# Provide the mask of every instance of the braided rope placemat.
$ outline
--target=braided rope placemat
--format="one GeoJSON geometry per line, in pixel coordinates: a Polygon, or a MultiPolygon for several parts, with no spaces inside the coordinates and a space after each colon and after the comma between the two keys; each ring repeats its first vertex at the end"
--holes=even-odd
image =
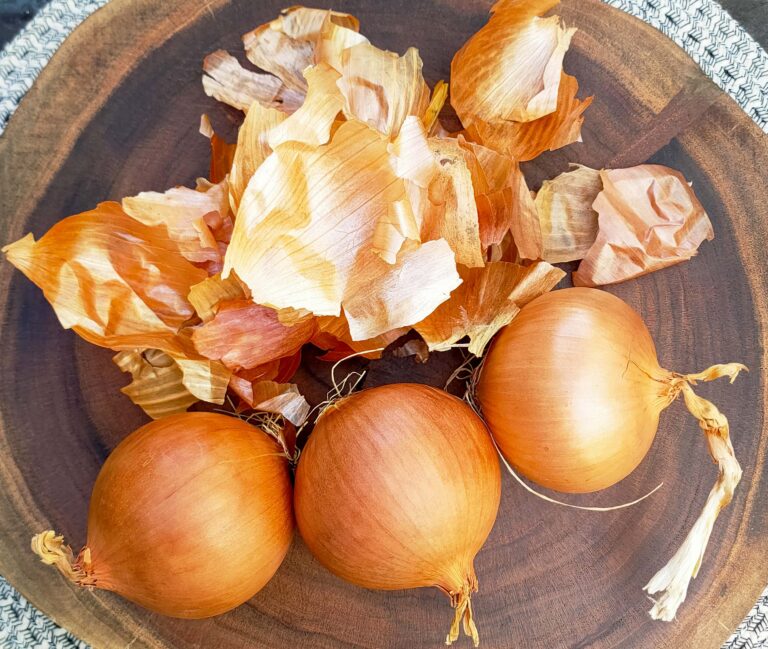
{"type": "MultiPolygon", "coordinates": [[[[713,0],[603,0],[609,4],[638,17],[664,33],[685,50],[717,85],[735,99],[744,111],[768,134],[768,55],[745,31],[738,23],[713,0]]],[[[108,0],[51,0],[0,54],[0,135],[23,97],[47,62],[72,30],[108,0]]],[[[87,645],[35,609],[28,601],[0,576],[0,646],[4,649],[89,649],[87,645]]],[[[722,649],[768,649],[768,587],[761,597],[739,627],[725,643],[722,649]]]]}

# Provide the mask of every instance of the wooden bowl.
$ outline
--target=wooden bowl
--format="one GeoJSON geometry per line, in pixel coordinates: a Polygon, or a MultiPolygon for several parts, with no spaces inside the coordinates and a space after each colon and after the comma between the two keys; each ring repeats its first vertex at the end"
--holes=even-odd
{"type": "MultiPolygon", "coordinates": [[[[664,367],[691,373],[717,362],[742,361],[754,370],[731,387],[724,382],[701,386],[701,394],[714,400],[730,418],[734,446],[745,471],[743,481],[715,527],[704,564],[675,623],[652,622],[642,587],[673,553],[696,518],[716,475],[697,425],[678,403],[664,413],[655,445],[641,466],[624,482],[600,494],[571,498],[576,503],[602,505],[631,500],[663,481],[663,490],[629,510],[601,513],[572,511],[540,501],[505,479],[500,517],[476,564],[481,589],[473,601],[485,649],[517,647],[719,647],[768,583],[768,538],[764,371],[768,321],[765,243],[768,239],[768,204],[765,193],[767,139],[734,102],[714,87],[678,47],[648,26],[595,0],[567,0],[560,10],[567,24],[579,27],[565,66],[596,99],[587,114],[583,142],[539,159],[525,168],[534,186],[575,160],[595,167],[637,164],[649,160],[679,168],[692,183],[714,222],[716,237],[691,261],[609,289],[638,309],[649,325],[664,367]]],[[[77,590],[28,551],[32,533],[52,526],[76,545],[84,541],[88,498],[101,463],[116,443],[145,418],[117,389],[128,381],[110,361],[111,352],[91,346],[61,328],[41,293],[7,263],[0,266],[0,359],[0,570],[33,604],[95,647],[370,647],[438,647],[452,617],[445,597],[433,589],[375,593],[345,584],[324,570],[297,538],[277,576],[248,604],[215,619],[193,622],[161,618],[109,593],[77,590]]],[[[62,46],[23,102],[0,143],[0,242],[11,242],[29,230],[39,236],[58,220],[105,200],[190,182],[207,170],[208,142],[197,133],[200,114],[208,111],[219,129],[228,124],[231,137],[237,116],[202,94],[200,66],[204,54],[221,47],[240,53],[240,34],[277,15],[284,1],[115,0],[87,20],[62,46]]],[[[334,7],[355,14],[375,44],[402,52],[410,43],[420,47],[429,83],[448,78],[451,54],[486,21],[489,0],[339,0],[334,7]]],[[[458,359],[445,354],[426,366],[390,361],[372,368],[368,385],[406,378],[439,384],[458,359]]],[[[325,390],[317,362],[302,370],[302,384],[316,403],[325,390]]]]}

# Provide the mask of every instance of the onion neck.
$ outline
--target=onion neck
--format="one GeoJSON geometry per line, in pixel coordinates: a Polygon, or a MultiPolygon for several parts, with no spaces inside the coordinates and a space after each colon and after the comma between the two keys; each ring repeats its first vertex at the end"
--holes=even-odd
{"type": "Polygon", "coordinates": [[[479,635],[478,630],[474,621],[471,602],[471,593],[478,590],[477,578],[472,570],[458,590],[446,591],[451,600],[451,606],[455,609],[454,616],[449,632],[446,637],[446,645],[450,645],[457,640],[460,634],[460,628],[462,627],[466,636],[471,637],[475,648],[479,646],[479,635]]]}
{"type": "Polygon", "coordinates": [[[656,361],[650,362],[638,362],[630,356],[627,361],[627,365],[626,372],[630,372],[637,377],[641,377],[644,383],[648,385],[650,393],[654,401],[654,405],[659,413],[672,403],[678,395],[679,391],[674,384],[675,379],[680,375],[660,367],[656,361]]]}
{"type": "Polygon", "coordinates": [[[75,557],[71,547],[64,543],[64,536],[58,535],[52,530],[47,530],[33,536],[31,542],[32,551],[39,556],[42,562],[48,565],[53,565],[69,580],[79,586],[92,587],[96,585],[96,579],[93,575],[93,571],[90,548],[86,547],[75,557]]]}

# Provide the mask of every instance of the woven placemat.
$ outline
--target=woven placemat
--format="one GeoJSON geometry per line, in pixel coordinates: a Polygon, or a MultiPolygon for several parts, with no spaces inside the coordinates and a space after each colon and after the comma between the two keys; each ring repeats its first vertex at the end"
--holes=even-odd
{"type": "MultiPolygon", "coordinates": [[[[735,99],[745,111],[768,134],[768,54],[714,0],[603,0],[609,4],[638,17],[661,31],[682,47],[717,85],[735,99]]],[[[51,0],[0,54],[0,135],[23,97],[47,62],[72,30],[108,0],[51,0]]],[[[21,594],[0,576],[0,646],[4,649],[88,649],[88,645],[77,639],[34,608],[21,594]]],[[[768,649],[768,587],[760,599],[722,649],[768,649]]]]}

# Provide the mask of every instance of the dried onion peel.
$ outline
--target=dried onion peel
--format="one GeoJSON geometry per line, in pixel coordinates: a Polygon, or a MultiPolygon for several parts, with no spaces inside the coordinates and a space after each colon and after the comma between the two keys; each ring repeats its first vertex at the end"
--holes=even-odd
{"type": "Polygon", "coordinates": [[[720,510],[729,502],[742,473],[731,446],[727,419],[711,403],[694,394],[691,385],[725,376],[733,381],[744,366],[739,364],[716,365],[698,374],[682,375],[659,367],[654,343],[640,316],[618,297],[595,289],[574,288],[552,292],[531,301],[499,335],[488,353],[477,385],[477,395],[486,421],[503,455],[518,471],[540,485],[566,492],[590,492],[610,486],[627,476],[643,460],[656,434],[660,413],[682,393],[689,411],[698,419],[720,473],[702,513],[677,554],[645,587],[651,593],[661,593],[650,614],[656,619],[671,620],[685,597],[690,579],[696,576],[715,520],[720,510]]]}
{"type": "Polygon", "coordinates": [[[573,277],[576,286],[593,286],[611,284],[640,276],[687,260],[695,256],[702,241],[714,239],[713,227],[706,212],[683,175],[678,171],[659,165],[646,164],[624,169],[604,170],[600,172],[602,190],[594,200],[593,208],[599,215],[597,236],[573,277]]]}
{"type": "Polygon", "coordinates": [[[54,565],[69,579],[80,586],[112,590],[150,610],[174,617],[201,618],[220,614],[248,600],[272,578],[287,552],[293,535],[292,492],[288,461],[277,444],[262,431],[235,418],[211,413],[185,413],[147,424],[124,439],[110,455],[99,474],[90,501],[87,543],[77,556],[51,529],[33,537],[32,548],[44,563],[54,565]]]}
{"type": "Polygon", "coordinates": [[[314,555],[337,576],[364,587],[383,590],[435,586],[448,595],[456,612],[446,644],[458,638],[460,622],[477,647],[478,639],[469,596],[478,589],[473,560],[494,525],[500,498],[500,469],[494,447],[481,420],[466,404],[442,391],[424,385],[396,384],[364,390],[335,402],[322,413],[300,457],[296,474],[295,507],[299,532],[314,555]]]}
{"type": "Polygon", "coordinates": [[[556,149],[580,140],[582,116],[592,99],[577,100],[578,81],[562,71],[563,59],[575,30],[562,26],[558,15],[540,17],[558,4],[559,0],[499,0],[492,6],[490,21],[468,40],[452,59],[450,85],[451,101],[470,139],[512,156],[517,161],[531,160],[545,151],[556,149]]]}

